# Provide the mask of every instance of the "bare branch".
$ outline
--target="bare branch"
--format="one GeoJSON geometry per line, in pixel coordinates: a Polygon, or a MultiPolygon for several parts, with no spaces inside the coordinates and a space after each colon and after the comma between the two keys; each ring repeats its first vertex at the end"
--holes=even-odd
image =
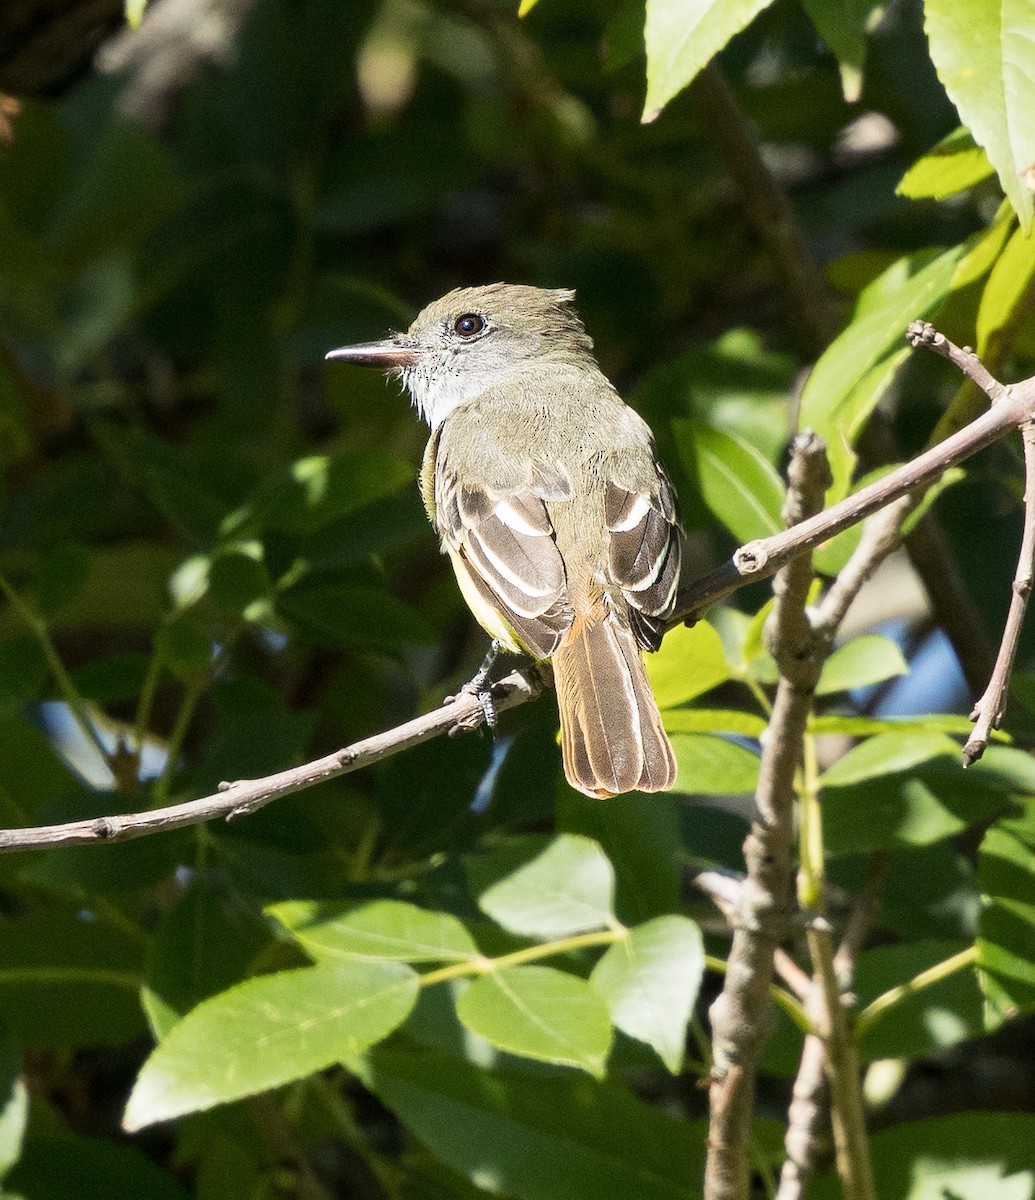
{"type": "MultiPolygon", "coordinates": [[[[825,1148],[829,1117],[825,1046],[822,1037],[813,1034],[806,1036],[788,1112],[788,1127],[784,1142],[786,1156],[782,1167],[776,1200],[805,1200],[809,1182],[819,1157],[825,1148]]],[[[866,884],[854,906],[833,959],[833,971],[841,993],[848,993],[853,986],[856,961],[875,919],[887,871],[888,854],[882,850],[872,856],[866,884]]],[[[816,979],[811,985],[805,1008],[811,1015],[819,998],[821,984],[816,979]]]]}
{"type": "MultiPolygon", "coordinates": [[[[1035,419],[1035,377],[1007,387],[985,381],[999,397],[989,411],[941,444],[831,508],[798,523],[786,531],[742,546],[727,565],[684,588],[670,626],[697,619],[703,610],[749,582],[775,574],[779,568],[845,528],[898,499],[929,485],[943,472],[1016,428],[1035,419]]],[[[116,815],[63,825],[0,831],[0,852],[128,839],[221,816],[238,816],[275,799],[383,758],[459,725],[475,727],[481,722],[481,710],[474,698],[464,695],[434,712],[310,763],[262,779],[235,782],[215,795],[142,813],[116,815]]],[[[828,598],[827,622],[836,625],[835,607],[846,609],[852,593],[867,574],[860,549],[840,579],[828,598]],[[846,583],[859,571],[850,589],[846,583]]],[[[533,676],[516,672],[501,683],[500,708],[511,708],[538,694],[542,686],[533,676]]],[[[911,336],[955,361],[969,362],[968,357],[923,323],[915,324],[911,336]]]]}
{"type": "MultiPolygon", "coordinates": [[[[772,717],[764,738],[760,778],[756,793],[756,817],[743,847],[747,871],[737,914],[723,991],[710,1008],[714,1062],[709,1096],[710,1116],[704,1200],[746,1200],[749,1192],[748,1158],[757,1066],[770,1031],[772,1014],[769,996],[775,952],[786,934],[792,899],[795,777],[815,686],[822,665],[804,608],[812,576],[810,557],[804,554],[779,571],[774,587],[776,601],[767,631],[767,641],[781,672],[772,717]]],[[[830,478],[823,441],[810,434],[799,436],[794,443],[785,520],[798,522],[819,510],[830,478]]]]}
{"type": "Polygon", "coordinates": [[[1025,468],[1025,487],[1024,528],[1009,610],[997,659],[987,688],[972,710],[970,717],[976,726],[962,749],[964,766],[969,766],[984,754],[992,729],[1000,728],[1006,707],[1009,682],[1018,646],[1025,613],[1032,586],[1035,563],[1035,426],[1030,422],[1022,427],[1025,468]]]}
{"type": "MultiPolygon", "coordinates": [[[[372,764],[458,727],[473,730],[485,719],[479,698],[464,691],[436,710],[309,763],[258,779],[222,784],[218,793],[198,799],[145,812],[102,817],[37,828],[0,830],[0,852],[92,843],[122,841],[220,817],[230,820],[257,810],[271,801],[372,764]]],[[[541,693],[543,685],[536,671],[514,671],[492,689],[497,710],[509,709],[541,693]]]]}
{"type": "MultiPolygon", "coordinates": [[[[987,382],[997,403],[971,424],[914,459],[829,508],[787,530],[742,546],[728,563],[680,591],[678,611],[672,622],[695,619],[707,605],[712,604],[750,581],[767,578],[800,553],[808,551],[903,496],[927,487],[947,470],[1003,437],[1006,433],[1035,418],[1035,377],[1005,387],[989,377],[987,382]]],[[[960,365],[965,360],[974,370],[967,355],[924,322],[915,322],[909,327],[912,344],[928,346],[960,365]]]]}

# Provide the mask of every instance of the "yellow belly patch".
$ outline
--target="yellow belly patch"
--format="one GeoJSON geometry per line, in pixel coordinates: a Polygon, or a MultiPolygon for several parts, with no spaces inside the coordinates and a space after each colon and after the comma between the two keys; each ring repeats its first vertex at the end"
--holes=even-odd
{"type": "Polygon", "coordinates": [[[506,650],[516,654],[528,653],[527,647],[523,645],[516,633],[499,610],[490,605],[482,593],[471,579],[468,566],[458,553],[451,546],[446,547],[462,594],[473,615],[490,636],[498,640],[506,650]]]}

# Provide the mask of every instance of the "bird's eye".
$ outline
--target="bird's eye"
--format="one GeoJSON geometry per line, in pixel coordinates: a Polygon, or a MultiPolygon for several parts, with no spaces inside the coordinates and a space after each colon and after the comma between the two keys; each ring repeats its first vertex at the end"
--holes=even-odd
{"type": "Polygon", "coordinates": [[[486,321],[479,313],[466,313],[459,316],[454,323],[454,331],[462,337],[469,338],[481,333],[485,329],[486,321]]]}

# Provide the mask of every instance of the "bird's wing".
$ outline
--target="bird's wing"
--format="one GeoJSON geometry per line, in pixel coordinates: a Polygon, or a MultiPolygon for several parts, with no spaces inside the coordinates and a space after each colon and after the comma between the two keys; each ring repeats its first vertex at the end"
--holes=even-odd
{"type": "Polygon", "coordinates": [[[645,649],[656,649],[660,644],[667,618],[674,607],[680,567],[681,549],[679,524],[672,487],[665,473],[658,466],[654,488],[627,488],[610,479],[605,486],[605,520],[609,534],[609,569],[612,580],[621,590],[630,607],[630,620],[638,641],[645,649]]]}
{"type": "Polygon", "coordinates": [[[554,539],[554,529],[544,501],[570,495],[570,484],[557,472],[534,467],[531,463],[514,478],[492,484],[459,473],[444,443],[439,448],[434,474],[435,523],[448,548],[461,558],[481,596],[498,609],[526,647],[543,660],[552,656],[573,615],[567,599],[566,569],[554,539]]]}

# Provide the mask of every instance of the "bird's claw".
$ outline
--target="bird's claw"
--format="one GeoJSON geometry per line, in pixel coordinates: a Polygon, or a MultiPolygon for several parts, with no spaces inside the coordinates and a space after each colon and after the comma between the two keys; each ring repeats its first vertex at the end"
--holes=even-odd
{"type": "MultiPolygon", "coordinates": [[[[493,639],[489,650],[474,677],[462,686],[459,694],[473,695],[479,702],[480,710],[472,713],[467,718],[457,721],[450,731],[450,736],[476,729],[483,722],[494,735],[498,721],[498,713],[492,693],[491,673],[494,665],[503,648],[498,639],[493,639]]],[[[452,701],[458,697],[447,698],[452,701]]]]}

